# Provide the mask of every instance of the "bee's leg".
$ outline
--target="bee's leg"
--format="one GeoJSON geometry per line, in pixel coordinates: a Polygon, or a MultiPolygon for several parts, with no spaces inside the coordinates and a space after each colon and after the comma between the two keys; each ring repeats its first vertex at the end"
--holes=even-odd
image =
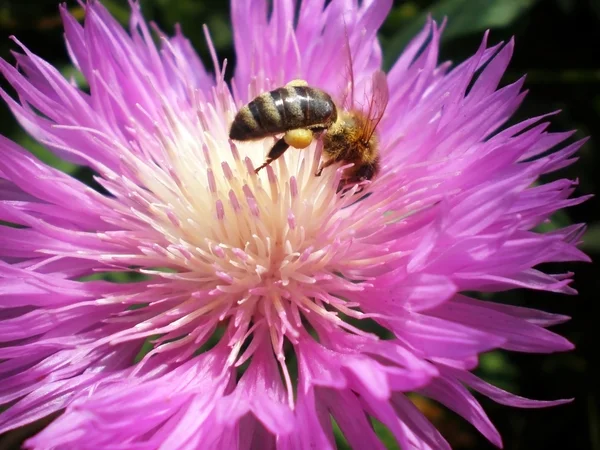
{"type": "Polygon", "coordinates": [[[267,156],[266,160],[259,168],[255,169],[255,173],[257,173],[263,168],[271,164],[275,160],[279,158],[289,147],[289,143],[288,145],[283,138],[277,141],[273,146],[269,152],[267,156]]]}
{"type": "Polygon", "coordinates": [[[321,176],[323,170],[336,162],[334,159],[329,159],[329,160],[325,162],[320,164],[319,168],[315,174],[315,176],[321,176]]]}

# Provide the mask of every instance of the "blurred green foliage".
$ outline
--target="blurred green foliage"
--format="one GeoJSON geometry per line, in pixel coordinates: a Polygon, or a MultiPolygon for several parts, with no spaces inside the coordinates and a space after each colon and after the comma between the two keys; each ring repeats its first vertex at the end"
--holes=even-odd
{"type": "MultiPolygon", "coordinates": [[[[387,68],[391,65],[407,42],[420,28],[429,14],[438,20],[449,17],[441,52],[442,60],[460,61],[474,52],[485,29],[492,29],[491,43],[516,37],[516,51],[505,80],[506,84],[527,73],[526,87],[531,91],[514,121],[562,108],[561,114],[553,118],[553,130],[578,130],[575,138],[591,135],[592,139],[581,149],[579,162],[544,181],[566,176],[580,181],[578,194],[594,193],[599,183],[596,172],[600,170],[599,158],[597,154],[600,118],[600,0],[410,0],[396,3],[380,34],[387,68]]],[[[543,410],[516,410],[482,399],[482,403],[503,436],[505,448],[512,450],[559,448],[600,450],[600,421],[598,407],[600,376],[594,336],[597,328],[592,310],[600,286],[599,266],[595,263],[552,265],[551,271],[576,271],[575,284],[581,295],[571,298],[547,293],[516,291],[494,296],[495,300],[571,315],[573,320],[554,329],[576,343],[575,352],[542,356],[495,352],[482,356],[479,372],[487,379],[501,387],[522,395],[543,399],[576,397],[572,404],[543,410]]],[[[0,0],[0,29],[3,37],[15,34],[32,49],[85,87],[85,83],[69,63],[64,47],[57,0],[0,0]]],[[[166,32],[172,33],[177,22],[208,64],[208,53],[201,25],[207,23],[219,57],[235,61],[227,2],[192,0],[141,0],[146,18],[153,20],[166,32]]],[[[493,448],[465,422],[427,399],[415,398],[415,403],[444,434],[456,449],[484,449],[493,448]]],[[[597,198],[584,204],[556,214],[544,227],[545,231],[573,223],[588,222],[590,226],[581,246],[595,259],[600,251],[600,210],[597,198]]],[[[33,152],[42,160],[91,183],[91,172],[58,159],[24,133],[6,108],[0,108],[0,131],[33,152]]],[[[103,0],[105,4],[123,25],[128,22],[129,8],[126,0],[103,0]]],[[[28,433],[19,431],[0,439],[0,448],[12,448],[28,433]]],[[[388,430],[375,421],[373,425],[390,449],[397,448],[388,430]]],[[[9,53],[17,47],[6,38],[0,41],[0,55],[12,61],[9,53]]],[[[74,15],[81,18],[84,12],[75,1],[68,1],[68,5],[74,15]]],[[[339,448],[349,448],[335,424],[339,448]]],[[[114,281],[125,281],[122,276],[113,274],[114,281]]]]}
{"type": "Polygon", "coordinates": [[[448,42],[459,37],[483,33],[486,29],[508,27],[528,11],[538,0],[484,0],[480,1],[466,0],[443,0],[436,2],[430,2],[426,5],[421,2],[405,2],[400,6],[394,9],[382,31],[390,34],[390,38],[382,41],[385,51],[385,60],[387,68],[392,65],[396,57],[417,32],[422,28],[428,16],[440,22],[445,18],[450,18],[443,35],[444,42],[448,42]]]}

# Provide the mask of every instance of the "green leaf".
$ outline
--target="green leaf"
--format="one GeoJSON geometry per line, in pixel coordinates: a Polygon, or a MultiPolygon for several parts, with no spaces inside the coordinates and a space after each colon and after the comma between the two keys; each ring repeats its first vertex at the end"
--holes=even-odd
{"type": "Polygon", "coordinates": [[[149,279],[149,277],[143,274],[136,272],[131,271],[127,272],[121,272],[113,271],[111,272],[98,272],[91,275],[84,276],[79,278],[79,281],[85,281],[104,280],[109,281],[115,283],[127,283],[143,281],[149,279]]]}
{"type": "Polygon", "coordinates": [[[140,362],[154,347],[153,341],[159,337],[161,336],[157,334],[158,335],[152,335],[146,338],[140,349],[138,353],[134,358],[134,364],[136,364],[140,362]]]}
{"type": "Polygon", "coordinates": [[[77,86],[81,89],[86,89],[90,87],[86,79],[80,71],[76,67],[71,64],[69,64],[61,68],[61,74],[68,80],[74,80],[77,86]]]}
{"type": "MultiPolygon", "coordinates": [[[[411,19],[410,23],[403,21],[401,16],[392,15],[392,19],[398,22],[405,22],[396,24],[401,27],[386,44],[383,53],[387,55],[385,65],[389,68],[408,43],[424,25],[429,14],[437,21],[441,21],[444,17],[448,17],[448,23],[443,36],[443,40],[447,41],[458,37],[475,33],[481,33],[487,29],[502,28],[511,24],[529,10],[538,0],[441,0],[411,19]]],[[[404,11],[408,10],[405,6],[404,11]]]]}
{"type": "Polygon", "coordinates": [[[15,141],[29,151],[44,163],[64,172],[70,174],[72,174],[78,170],[79,166],[61,159],[45,147],[21,130],[15,138],[15,141]]]}
{"type": "Polygon", "coordinates": [[[375,419],[370,419],[372,420],[373,428],[378,437],[380,438],[384,445],[386,449],[391,450],[401,450],[392,432],[382,423],[375,419]]]}
{"type": "Polygon", "coordinates": [[[563,228],[570,225],[571,221],[567,213],[563,210],[559,210],[552,214],[549,221],[542,223],[535,228],[535,231],[542,233],[548,232],[563,228]]]}
{"type": "Polygon", "coordinates": [[[121,0],[103,0],[102,4],[106,7],[113,17],[117,19],[122,25],[127,25],[129,20],[130,14],[130,9],[127,3],[121,0]]]}
{"type": "Polygon", "coordinates": [[[518,392],[519,388],[516,380],[519,375],[519,368],[511,362],[507,354],[501,351],[493,351],[481,355],[479,368],[480,374],[484,380],[491,383],[500,388],[513,392],[518,392]]]}
{"type": "Polygon", "coordinates": [[[492,376],[496,377],[500,376],[507,377],[513,377],[518,374],[518,370],[510,361],[508,357],[504,352],[498,351],[494,351],[485,353],[480,356],[480,369],[488,376],[492,376]]]}
{"type": "Polygon", "coordinates": [[[591,251],[596,252],[600,251],[600,223],[594,223],[589,226],[584,235],[582,240],[581,249],[585,251],[591,251]]]}
{"type": "Polygon", "coordinates": [[[331,417],[332,426],[336,443],[336,448],[339,450],[350,450],[350,446],[345,437],[343,433],[339,427],[336,421],[331,417]]]}

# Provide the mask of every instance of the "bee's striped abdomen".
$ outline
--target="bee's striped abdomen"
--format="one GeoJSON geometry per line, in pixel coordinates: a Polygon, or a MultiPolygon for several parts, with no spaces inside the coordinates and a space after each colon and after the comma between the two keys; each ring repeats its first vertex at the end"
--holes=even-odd
{"type": "Polygon", "coordinates": [[[262,94],[240,109],[232,124],[229,135],[231,139],[240,140],[248,140],[257,139],[299,128],[318,129],[325,129],[335,122],[337,115],[337,111],[332,99],[328,94],[318,89],[307,86],[285,86],[262,94]]]}

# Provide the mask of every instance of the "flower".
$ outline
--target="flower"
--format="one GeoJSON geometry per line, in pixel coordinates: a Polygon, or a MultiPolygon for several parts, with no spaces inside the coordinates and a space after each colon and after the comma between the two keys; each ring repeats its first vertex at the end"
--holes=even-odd
{"type": "Polygon", "coordinates": [[[412,391],[433,398],[464,417],[496,446],[502,440],[468,387],[503,404],[521,407],[556,405],[565,401],[535,401],[512,395],[474,376],[479,354],[495,348],[540,353],[569,350],[573,345],[545,328],[567,317],[475,299],[466,293],[526,288],[573,294],[569,274],[547,274],[534,267],[546,262],[588,260],[575,246],[584,228],[579,225],[544,233],[535,230],[555,211],[585,200],[571,197],[575,183],[566,179],[535,185],[540,176],[569,165],[583,140],[557,149],[572,133],[549,133],[544,115],[501,129],[523,100],[523,80],[497,88],[513,52],[513,42],[487,47],[487,33],[475,55],[454,68],[437,62],[442,27],[430,20],[387,74],[390,95],[386,113],[377,129],[381,148],[381,174],[364,186],[364,198],[337,190],[343,168],[333,167],[314,177],[322,149],[317,139],[306,151],[291,150],[259,174],[253,173],[274,141],[232,142],[227,137],[236,109],[260,93],[299,77],[339,97],[347,84],[348,47],[350,51],[357,98],[369,92],[371,75],[380,68],[382,55],[375,35],[391,6],[391,1],[301,3],[296,22],[294,1],[275,1],[270,15],[265,0],[233,0],[232,15],[237,63],[230,85],[208,38],[216,74],[210,75],[180,32],[155,44],[137,3],[133,3],[129,34],[96,1],[87,2],[84,26],[61,7],[69,55],[90,85],[86,93],[19,42],[18,69],[2,60],[0,68],[18,96],[1,95],[24,128],[63,159],[92,168],[102,189],[94,189],[41,162],[9,140],[0,139],[0,220],[18,226],[3,226],[1,238],[0,403],[12,405],[0,414],[1,432],[63,410],[62,415],[27,443],[30,448],[232,448],[325,449],[334,447],[331,415],[354,449],[383,448],[368,420],[374,417],[389,428],[402,448],[442,449],[450,446],[407,397],[412,391]],[[137,272],[145,277],[125,284],[88,277],[103,272],[137,272]]]}

